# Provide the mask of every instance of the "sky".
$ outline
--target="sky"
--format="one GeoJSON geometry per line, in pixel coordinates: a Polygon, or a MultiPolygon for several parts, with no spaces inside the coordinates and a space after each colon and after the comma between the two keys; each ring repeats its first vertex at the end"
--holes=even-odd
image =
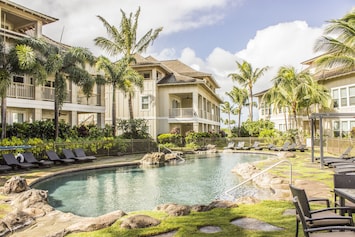
{"type": "MultiPolygon", "coordinates": [[[[177,1],[161,0],[105,0],[101,1],[93,0],[63,0],[59,1],[21,0],[12,1],[60,20],[44,26],[43,33],[53,39],[69,45],[89,48],[96,55],[108,55],[94,44],[94,39],[99,36],[107,37],[103,24],[97,17],[99,15],[118,28],[120,23],[122,10],[128,15],[137,11],[139,6],[141,10],[138,26],[138,35],[141,36],[149,30],[163,27],[163,31],[143,55],[150,55],[159,60],[177,59],[199,71],[211,73],[221,88],[217,91],[222,100],[227,100],[225,93],[231,90],[233,86],[239,86],[227,75],[237,72],[236,61],[246,60],[255,68],[267,67],[271,68],[258,80],[253,89],[255,93],[268,89],[272,86],[272,80],[281,66],[294,66],[298,71],[306,67],[300,63],[317,56],[313,49],[316,40],[322,36],[324,28],[329,20],[341,18],[355,7],[355,0],[181,0],[177,1]]],[[[247,108],[243,113],[244,118],[248,113],[247,108]]]]}

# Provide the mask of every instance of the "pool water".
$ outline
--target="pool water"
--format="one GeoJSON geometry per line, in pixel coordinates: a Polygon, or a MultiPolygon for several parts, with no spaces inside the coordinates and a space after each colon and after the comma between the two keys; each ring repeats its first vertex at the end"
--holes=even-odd
{"type": "MultiPolygon", "coordinates": [[[[174,203],[190,205],[199,204],[208,204],[226,190],[241,182],[241,178],[230,172],[238,163],[251,162],[267,158],[267,155],[242,153],[219,153],[211,155],[200,155],[193,158],[187,158],[185,162],[167,165],[157,168],[121,167],[106,169],[99,169],[87,171],[83,171],[52,177],[34,185],[31,187],[38,189],[48,190],[49,198],[49,203],[55,208],[64,212],[71,212],[77,215],[84,216],[99,216],[117,210],[121,210],[128,212],[139,210],[153,210],[157,205],[167,203],[174,203]]],[[[244,187],[238,191],[240,196],[247,194],[251,195],[258,190],[251,185],[244,187]]]]}

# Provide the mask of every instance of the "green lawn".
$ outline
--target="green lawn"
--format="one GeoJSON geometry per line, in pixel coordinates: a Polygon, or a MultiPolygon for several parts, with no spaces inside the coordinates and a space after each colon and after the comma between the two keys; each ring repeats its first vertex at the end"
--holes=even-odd
{"type": "Polygon", "coordinates": [[[157,218],[161,220],[161,224],[155,227],[127,230],[120,227],[123,217],[110,227],[98,231],[87,233],[76,233],[68,235],[71,237],[99,237],[130,236],[134,237],[141,236],[150,236],[175,230],[178,232],[173,236],[188,237],[210,236],[215,237],[243,236],[258,237],[264,236],[275,237],[281,237],[294,236],[295,230],[295,217],[292,215],[283,215],[285,210],[293,208],[291,202],[285,201],[265,201],[252,205],[241,205],[236,208],[217,208],[207,212],[192,212],[189,216],[173,217],[167,216],[165,213],[156,211],[144,212],[135,212],[129,214],[145,214],[157,218]],[[230,221],[244,217],[254,218],[284,229],[285,230],[271,232],[248,230],[241,228],[230,223],[230,221]],[[218,226],[223,230],[218,233],[203,233],[199,231],[200,227],[209,225],[218,226]]]}

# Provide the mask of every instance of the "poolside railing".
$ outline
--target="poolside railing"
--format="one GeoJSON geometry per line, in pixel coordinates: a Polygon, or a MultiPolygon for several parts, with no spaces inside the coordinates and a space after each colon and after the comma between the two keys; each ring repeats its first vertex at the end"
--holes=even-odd
{"type": "Polygon", "coordinates": [[[281,160],[258,173],[245,180],[237,185],[227,190],[221,195],[217,198],[221,199],[234,200],[235,200],[235,196],[234,196],[230,193],[232,192],[239,188],[243,185],[254,179],[259,176],[274,168],[282,163],[288,163],[290,167],[290,184],[292,184],[292,164],[290,161],[286,160],[281,160]]]}
{"type": "MultiPolygon", "coordinates": [[[[175,152],[170,149],[166,147],[163,147],[164,149],[173,154],[175,154],[177,158],[178,158],[183,162],[185,162],[185,159],[180,156],[179,153],[175,152]]],[[[161,147],[159,146],[158,148],[158,152],[161,152],[160,149],[161,151],[161,147]]]]}

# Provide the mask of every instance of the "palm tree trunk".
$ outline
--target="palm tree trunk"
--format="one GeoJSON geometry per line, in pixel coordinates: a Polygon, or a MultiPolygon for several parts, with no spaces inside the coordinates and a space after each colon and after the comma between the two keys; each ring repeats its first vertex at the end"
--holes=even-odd
{"type": "Polygon", "coordinates": [[[238,137],[240,137],[241,131],[240,125],[241,117],[241,110],[240,108],[238,115],[238,137]]]}
{"type": "MultiPolygon", "coordinates": [[[[57,139],[59,135],[59,103],[58,98],[59,97],[55,96],[54,101],[54,121],[55,129],[54,140],[58,140],[57,139]]],[[[57,90],[55,87],[55,91],[57,90]]],[[[56,96],[56,93],[55,94],[56,96]]]]}
{"type": "Polygon", "coordinates": [[[129,92],[128,102],[129,110],[130,120],[133,120],[134,119],[133,110],[132,100],[132,96],[129,92]]]}
{"type": "Polygon", "coordinates": [[[112,105],[112,134],[114,138],[116,135],[116,129],[117,125],[116,116],[116,86],[115,84],[111,85],[113,86],[112,105]]]}
{"type": "Polygon", "coordinates": [[[253,99],[252,90],[250,87],[249,94],[249,117],[252,122],[253,120],[253,99]]]}
{"type": "Polygon", "coordinates": [[[1,98],[1,118],[2,126],[1,139],[2,139],[6,138],[6,122],[7,124],[6,117],[6,95],[1,98]]]}

